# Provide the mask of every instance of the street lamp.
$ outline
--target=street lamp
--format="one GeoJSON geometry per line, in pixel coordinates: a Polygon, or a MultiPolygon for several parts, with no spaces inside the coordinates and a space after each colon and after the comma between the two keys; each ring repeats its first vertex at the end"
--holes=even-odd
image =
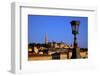
{"type": "Polygon", "coordinates": [[[77,58],[77,45],[78,47],[77,39],[76,35],[80,32],[78,32],[80,21],[76,21],[74,20],[70,22],[71,24],[72,29],[72,33],[74,36],[74,44],[73,42],[74,47],[72,51],[72,57],[70,58],[75,59],[77,58]]]}

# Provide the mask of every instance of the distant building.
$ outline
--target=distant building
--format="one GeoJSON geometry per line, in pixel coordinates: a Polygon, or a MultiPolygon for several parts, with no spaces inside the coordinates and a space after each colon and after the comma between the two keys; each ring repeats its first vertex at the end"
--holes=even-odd
{"type": "MultiPolygon", "coordinates": [[[[44,43],[32,43],[28,45],[28,51],[29,53],[38,54],[42,54],[40,55],[47,53],[45,54],[50,54],[50,55],[56,52],[64,53],[67,52],[72,52],[73,46],[74,45],[69,45],[67,44],[63,41],[58,42],[54,41],[49,42],[48,39],[47,33],[46,32],[44,39],[44,43]]],[[[84,50],[83,48],[82,50],[84,50]]],[[[79,53],[79,52],[78,51],[78,53],[79,53]]],[[[83,53],[82,54],[83,56],[83,53]]],[[[70,56],[70,55],[69,54],[69,56],[70,56]]],[[[68,56],[68,58],[69,58],[69,57],[68,56]]]]}
{"type": "Polygon", "coordinates": [[[48,37],[46,32],[45,37],[45,44],[48,44],[48,37]]]}
{"type": "Polygon", "coordinates": [[[37,47],[35,47],[33,48],[35,53],[37,54],[39,51],[37,47]]]}
{"type": "Polygon", "coordinates": [[[28,52],[31,53],[32,53],[32,48],[28,48],[28,52]]]}

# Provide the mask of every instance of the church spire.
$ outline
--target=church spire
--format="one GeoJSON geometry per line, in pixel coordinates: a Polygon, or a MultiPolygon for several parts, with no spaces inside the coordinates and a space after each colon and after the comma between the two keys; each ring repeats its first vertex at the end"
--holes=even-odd
{"type": "Polygon", "coordinates": [[[45,44],[48,44],[48,37],[46,32],[45,35],[45,44]]]}

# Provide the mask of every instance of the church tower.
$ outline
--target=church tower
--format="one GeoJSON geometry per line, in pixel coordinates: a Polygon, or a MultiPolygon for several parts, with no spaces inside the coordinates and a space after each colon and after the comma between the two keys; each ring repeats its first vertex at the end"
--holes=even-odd
{"type": "Polygon", "coordinates": [[[45,44],[48,44],[48,37],[46,32],[45,37],[45,44]]]}

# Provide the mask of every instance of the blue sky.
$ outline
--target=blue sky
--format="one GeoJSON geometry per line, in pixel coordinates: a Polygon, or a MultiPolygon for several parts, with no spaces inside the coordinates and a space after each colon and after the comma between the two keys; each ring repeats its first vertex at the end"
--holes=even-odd
{"type": "Polygon", "coordinates": [[[80,17],[76,16],[78,17],[70,16],[52,16],[48,15],[50,16],[46,15],[28,15],[28,43],[34,43],[32,42],[39,43],[44,43],[45,39],[44,41],[45,37],[45,34],[47,34],[49,43],[50,42],[53,41],[59,42],[63,41],[68,44],[70,45],[73,44],[73,36],[71,27],[70,22],[73,20],[79,20],[80,22],[79,30],[79,34],[77,35],[78,41],[78,46],[82,48],[87,48],[88,46],[88,17],[80,17]]]}

